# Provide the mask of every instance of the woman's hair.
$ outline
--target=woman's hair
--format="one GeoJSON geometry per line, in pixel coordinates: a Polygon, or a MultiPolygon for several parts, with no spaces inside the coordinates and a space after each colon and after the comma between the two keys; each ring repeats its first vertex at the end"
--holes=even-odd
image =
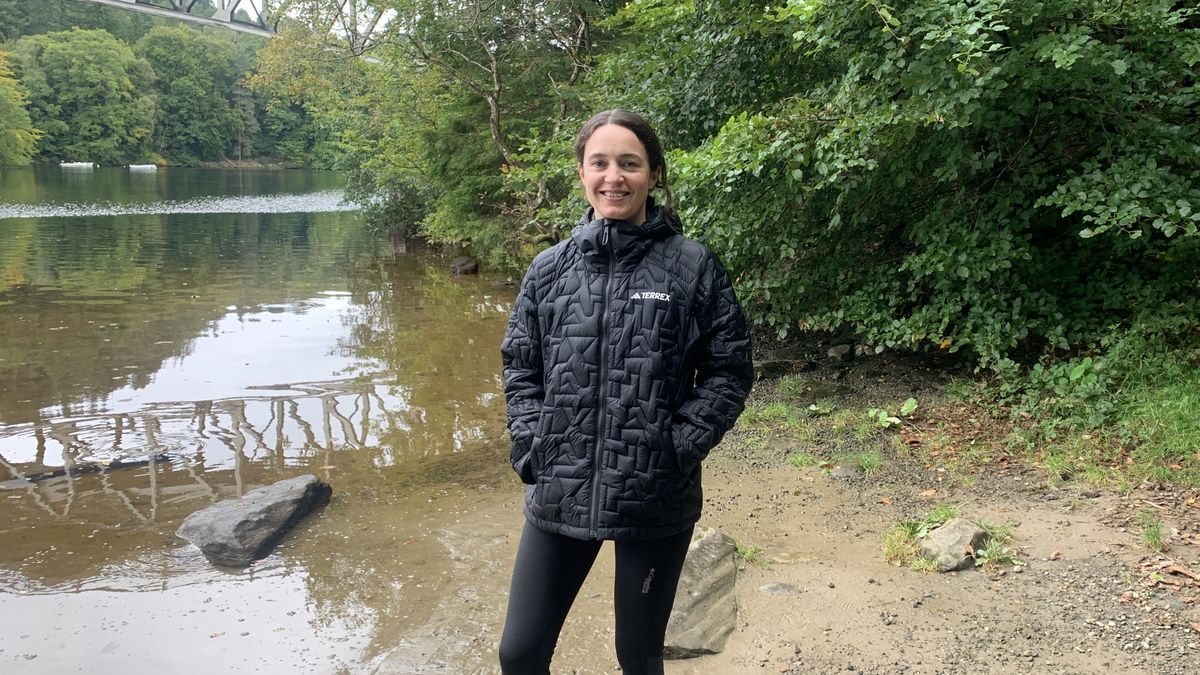
{"type": "Polygon", "coordinates": [[[675,212],[673,194],[669,185],[666,160],[662,145],[656,133],[645,119],[633,112],[618,108],[596,114],[584,123],[575,138],[574,151],[577,162],[582,165],[586,144],[594,132],[600,127],[611,124],[621,126],[632,132],[642,144],[647,153],[651,171],[659,170],[658,183],[654,186],[663,189],[664,203],[662,207],[664,216],[669,225],[677,231],[682,231],[681,221],[675,212]]]}

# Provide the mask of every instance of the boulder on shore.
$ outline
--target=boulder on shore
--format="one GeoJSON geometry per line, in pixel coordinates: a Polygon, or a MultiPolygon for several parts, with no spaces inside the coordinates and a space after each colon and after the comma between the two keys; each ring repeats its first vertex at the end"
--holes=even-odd
{"type": "Polygon", "coordinates": [[[231,566],[244,566],[268,554],[290,528],[315,508],[328,502],[332,488],[312,475],[302,475],[250,491],[239,499],[224,500],[188,516],[177,530],[176,535],[197,546],[215,564],[231,566]]]}
{"type": "Polygon", "coordinates": [[[479,265],[476,259],[464,256],[460,256],[451,261],[450,266],[451,273],[455,275],[466,275],[477,274],[479,270],[479,265]]]}
{"type": "Polygon", "coordinates": [[[697,525],[686,557],[666,633],[664,656],[668,659],[680,659],[721,652],[735,627],[737,612],[735,595],[736,569],[734,559],[735,543],[730,537],[714,529],[697,525]]]}
{"type": "Polygon", "coordinates": [[[929,532],[925,538],[921,540],[920,554],[937,562],[939,573],[966,569],[975,566],[974,552],[986,544],[987,533],[971,521],[961,518],[954,518],[929,532]]]}

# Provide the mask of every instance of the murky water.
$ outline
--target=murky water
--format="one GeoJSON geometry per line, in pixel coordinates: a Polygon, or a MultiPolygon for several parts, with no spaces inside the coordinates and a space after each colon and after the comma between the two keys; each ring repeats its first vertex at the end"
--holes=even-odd
{"type": "Polygon", "coordinates": [[[519,521],[519,488],[507,470],[498,346],[515,289],[500,278],[449,276],[446,261],[418,251],[400,251],[367,230],[340,197],[337,175],[296,172],[236,172],[169,169],[143,175],[118,169],[65,171],[54,167],[0,172],[0,672],[252,671],[256,672],[485,671],[519,521]],[[185,515],[216,501],[301,472],[316,474],[335,488],[331,505],[302,524],[271,556],[240,572],[217,571],[173,532],[185,515]]]}

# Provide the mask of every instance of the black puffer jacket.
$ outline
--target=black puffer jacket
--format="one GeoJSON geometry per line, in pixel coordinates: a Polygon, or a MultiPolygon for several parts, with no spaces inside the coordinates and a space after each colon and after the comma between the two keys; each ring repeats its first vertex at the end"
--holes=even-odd
{"type": "Polygon", "coordinates": [[[709,249],[672,231],[659,209],[651,205],[646,222],[639,226],[605,219],[591,220],[591,209],[570,238],[539,254],[525,277],[502,346],[513,467],[527,485],[524,513],[538,528],[582,539],[639,539],[665,537],[682,531],[698,520],[702,501],[700,462],[737,420],[752,383],[752,361],[747,325],[726,272],[709,249]]]}

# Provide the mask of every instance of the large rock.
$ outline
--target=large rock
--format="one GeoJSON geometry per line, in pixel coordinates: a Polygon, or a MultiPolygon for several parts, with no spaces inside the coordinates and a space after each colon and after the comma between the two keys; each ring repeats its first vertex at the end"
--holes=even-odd
{"type": "Polygon", "coordinates": [[[225,565],[245,565],[268,554],[288,530],[313,509],[327,502],[332,488],[311,475],[302,475],[247,492],[242,498],[225,500],[187,516],[175,534],[195,545],[214,563],[225,565]]]}
{"type": "Polygon", "coordinates": [[[721,652],[735,626],[737,609],[734,591],[736,576],[734,557],[735,543],[730,537],[714,529],[698,526],[692,538],[682,572],[675,601],[667,628],[664,655],[668,659],[688,658],[721,652]]]}
{"type": "Polygon", "coordinates": [[[832,362],[839,363],[846,363],[853,359],[855,355],[855,344],[838,344],[831,347],[827,350],[827,355],[832,362]]]}
{"type": "Polygon", "coordinates": [[[454,258],[450,265],[450,270],[453,275],[469,275],[478,273],[479,267],[477,260],[465,256],[454,258]]]}
{"type": "Polygon", "coordinates": [[[929,532],[927,536],[921,540],[920,549],[921,554],[936,561],[939,573],[965,569],[974,566],[974,552],[986,544],[987,533],[970,521],[960,518],[954,518],[929,532]]]}

